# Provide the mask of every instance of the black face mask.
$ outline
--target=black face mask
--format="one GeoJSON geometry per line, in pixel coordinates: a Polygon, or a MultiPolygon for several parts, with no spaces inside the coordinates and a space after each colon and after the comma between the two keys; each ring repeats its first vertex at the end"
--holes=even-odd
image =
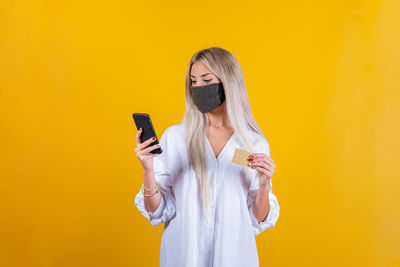
{"type": "Polygon", "coordinates": [[[191,86],[191,92],[193,100],[195,104],[202,113],[206,113],[211,111],[219,107],[223,103],[225,99],[224,88],[222,83],[213,83],[208,85],[200,86],[191,86]]]}

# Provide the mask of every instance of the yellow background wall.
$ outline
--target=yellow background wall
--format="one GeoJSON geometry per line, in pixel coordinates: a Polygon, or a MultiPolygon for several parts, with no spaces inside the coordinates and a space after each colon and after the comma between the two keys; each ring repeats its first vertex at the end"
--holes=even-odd
{"type": "Polygon", "coordinates": [[[269,142],[277,168],[273,178],[274,188],[281,206],[281,215],[275,227],[257,236],[260,266],[400,266],[400,140],[400,2],[395,0],[265,1],[72,1],[21,1],[0,1],[0,177],[0,266],[10,267],[19,266],[157,266],[163,225],[153,227],[137,210],[133,201],[142,183],[141,166],[134,152],[136,131],[131,116],[133,112],[150,112],[159,137],[167,127],[180,122],[184,112],[184,85],[187,65],[191,56],[200,49],[217,46],[227,49],[237,57],[243,69],[253,111],[269,142]]]}

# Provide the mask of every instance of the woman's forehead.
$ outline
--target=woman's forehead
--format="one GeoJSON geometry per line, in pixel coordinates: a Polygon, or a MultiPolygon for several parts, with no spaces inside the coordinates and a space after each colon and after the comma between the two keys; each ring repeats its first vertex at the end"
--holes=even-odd
{"type": "Polygon", "coordinates": [[[190,76],[195,78],[196,77],[204,77],[208,75],[214,75],[203,63],[199,62],[200,64],[196,64],[197,62],[193,64],[191,70],[191,74],[190,76]]]}

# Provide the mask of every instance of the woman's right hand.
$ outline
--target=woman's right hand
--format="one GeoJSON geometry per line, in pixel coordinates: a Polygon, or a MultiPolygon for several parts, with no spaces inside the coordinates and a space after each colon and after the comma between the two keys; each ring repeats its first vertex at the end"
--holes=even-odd
{"type": "Polygon", "coordinates": [[[155,154],[149,152],[160,147],[158,143],[152,146],[146,147],[155,141],[155,137],[150,138],[142,143],[140,140],[140,136],[142,133],[142,128],[140,128],[136,135],[136,138],[137,146],[135,149],[136,155],[139,159],[142,165],[143,169],[143,171],[153,171],[153,158],[159,155],[160,154],[155,154]]]}

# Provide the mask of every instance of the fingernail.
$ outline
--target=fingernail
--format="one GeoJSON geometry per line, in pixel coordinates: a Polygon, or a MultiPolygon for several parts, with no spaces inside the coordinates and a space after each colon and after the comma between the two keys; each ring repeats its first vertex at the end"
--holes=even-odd
{"type": "Polygon", "coordinates": [[[251,162],[247,165],[252,166],[253,163],[251,162]]]}
{"type": "Polygon", "coordinates": [[[157,144],[158,147],[161,147],[161,144],[157,144]]]}
{"type": "Polygon", "coordinates": [[[157,138],[153,137],[152,140],[155,140],[157,138]]]}
{"type": "Polygon", "coordinates": [[[253,158],[249,158],[248,161],[253,161],[253,158]]]}
{"type": "Polygon", "coordinates": [[[251,158],[255,156],[253,155],[248,156],[251,157],[251,158]]]}

